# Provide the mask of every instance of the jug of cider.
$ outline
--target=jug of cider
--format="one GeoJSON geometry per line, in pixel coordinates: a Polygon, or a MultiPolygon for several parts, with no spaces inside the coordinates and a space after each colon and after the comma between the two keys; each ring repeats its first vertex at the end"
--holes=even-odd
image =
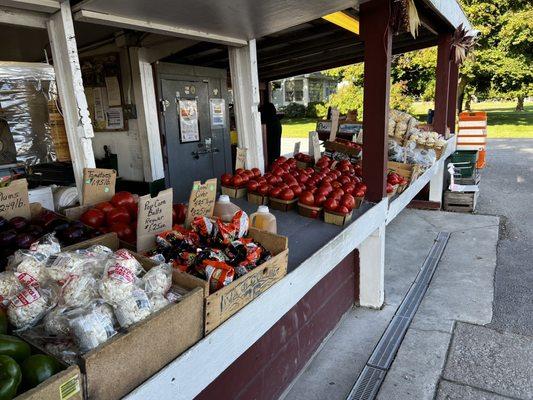
{"type": "Polygon", "coordinates": [[[251,226],[260,230],[267,231],[273,233],[277,233],[277,225],[275,216],[269,212],[269,208],[264,205],[260,205],[257,210],[257,212],[253,213],[250,217],[250,224],[251,226]]]}
{"type": "Polygon", "coordinates": [[[236,212],[240,211],[240,207],[232,203],[228,195],[220,195],[218,200],[215,204],[213,214],[214,217],[218,217],[224,222],[230,222],[236,212]]]}

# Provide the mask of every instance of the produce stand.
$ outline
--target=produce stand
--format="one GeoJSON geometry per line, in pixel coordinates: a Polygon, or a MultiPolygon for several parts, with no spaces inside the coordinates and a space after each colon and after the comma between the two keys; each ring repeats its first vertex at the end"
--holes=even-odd
{"type": "MultiPolygon", "coordinates": [[[[155,0],[149,9],[143,0],[132,0],[126,8],[120,0],[45,1],[11,0],[0,8],[0,26],[18,25],[44,32],[47,39],[42,47],[35,41],[41,60],[41,48],[50,43],[63,120],[51,104],[54,135],[64,158],[67,142],[78,193],[83,193],[83,169],[95,167],[95,156],[108,144],[118,153],[119,169],[136,182],[134,194],[156,193],[168,186],[174,188],[174,201],[189,194],[181,179],[203,180],[221,175],[202,161],[219,156],[227,158],[215,165],[229,165],[225,141],[230,126],[237,131],[239,148],[248,149],[244,159],[247,168],[256,167],[265,172],[259,105],[261,84],[278,78],[365,61],[365,78],[362,178],[368,189],[365,201],[351,214],[351,221],[342,227],[299,215],[297,210],[271,211],[277,217],[278,233],[287,237],[289,250],[280,247],[277,269],[266,265],[248,273],[251,281],[275,269],[275,276],[256,291],[257,285],[235,300],[233,312],[212,316],[214,305],[233,288],[229,285],[205,297],[206,282],[195,282],[198,287],[185,302],[164,309],[84,356],[80,372],[74,367],[54,375],[18,398],[24,399],[57,399],[59,383],[67,392],[73,375],[84,381],[85,398],[159,399],[164,398],[273,398],[279,396],[347,310],[356,305],[378,309],[384,304],[384,245],[386,226],[404,209],[426,184],[430,183],[430,200],[441,203],[446,158],[455,150],[455,137],[450,138],[439,160],[407,186],[387,193],[387,126],[389,118],[388,96],[392,54],[439,45],[436,87],[435,131],[443,137],[455,129],[455,101],[458,67],[451,56],[453,31],[461,25],[471,28],[457,1],[441,2],[425,0],[416,3],[424,21],[417,38],[389,29],[389,0],[364,1],[355,8],[353,1],[342,0],[301,2],[268,0],[251,8],[248,0],[238,0],[228,13],[216,9],[226,4],[201,0],[193,9],[181,1],[172,3],[155,0]],[[103,84],[86,67],[104,57],[110,47],[120,63],[108,63],[107,68],[121,70],[103,84]],[[357,16],[357,36],[321,18],[335,12],[357,16]],[[119,104],[120,110],[105,108],[106,124],[95,107],[101,103],[94,98],[105,85],[108,103],[119,104]],[[170,175],[169,157],[180,150],[176,165],[187,158],[188,163],[179,166],[178,177],[170,175]],[[194,333],[169,338],[187,321],[194,333]],[[231,116],[228,105],[228,68],[231,78],[233,104],[231,116]],[[202,118],[199,129],[189,117],[195,114],[195,100],[202,118]],[[164,86],[167,77],[187,82],[181,87],[164,86]],[[213,131],[209,142],[205,136],[208,125],[213,131]],[[159,72],[180,71],[172,77],[159,72]],[[174,148],[168,143],[179,138],[174,148]],[[203,326],[198,316],[206,317],[203,326]]],[[[240,198],[233,201],[250,215],[258,206],[240,198]]],[[[188,276],[174,270],[175,281],[187,281],[188,276]]],[[[247,287],[244,277],[234,281],[233,287],[247,287]]],[[[105,149],[107,161],[116,163],[105,149]]]]}

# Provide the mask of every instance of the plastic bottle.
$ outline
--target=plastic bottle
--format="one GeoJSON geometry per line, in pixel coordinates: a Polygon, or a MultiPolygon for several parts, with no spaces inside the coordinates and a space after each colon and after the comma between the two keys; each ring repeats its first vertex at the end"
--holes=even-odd
{"type": "Polygon", "coordinates": [[[250,216],[250,225],[260,230],[267,231],[273,233],[277,233],[277,225],[275,216],[269,212],[269,208],[264,205],[260,205],[257,210],[258,211],[250,216]]]}
{"type": "Polygon", "coordinates": [[[240,207],[232,203],[231,202],[228,195],[220,195],[217,202],[215,204],[214,209],[213,216],[220,218],[224,222],[230,222],[232,218],[236,212],[240,211],[240,207]]]}

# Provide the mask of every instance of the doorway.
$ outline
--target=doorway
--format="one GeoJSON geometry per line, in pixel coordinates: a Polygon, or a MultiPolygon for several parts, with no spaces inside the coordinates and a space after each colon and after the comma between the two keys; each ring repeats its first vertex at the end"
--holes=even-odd
{"type": "Polygon", "coordinates": [[[194,181],[199,180],[203,182],[208,179],[220,176],[231,169],[231,157],[228,114],[227,77],[227,70],[166,63],[156,63],[155,67],[160,113],[161,137],[166,186],[173,188],[175,202],[187,201],[194,181]]]}

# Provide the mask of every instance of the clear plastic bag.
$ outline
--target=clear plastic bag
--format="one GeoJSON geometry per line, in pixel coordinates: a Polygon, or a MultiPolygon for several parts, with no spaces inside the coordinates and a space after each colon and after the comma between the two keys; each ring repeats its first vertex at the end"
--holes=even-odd
{"type": "Polygon", "coordinates": [[[68,337],[70,334],[70,329],[69,320],[67,316],[67,313],[70,309],[64,306],[57,306],[49,312],[43,319],[43,328],[45,333],[53,336],[68,337]]]}
{"type": "Polygon", "coordinates": [[[110,304],[114,306],[126,299],[132,296],[131,291],[141,286],[142,281],[136,276],[145,271],[141,265],[133,256],[129,251],[122,249],[116,251],[107,263],[98,289],[101,297],[110,304]]]}
{"type": "Polygon", "coordinates": [[[91,274],[84,274],[80,275],[71,275],[62,287],[60,295],[61,301],[65,306],[72,307],[80,307],[98,298],[98,288],[97,281],[91,274]]]}
{"type": "Polygon", "coordinates": [[[153,294],[150,298],[151,309],[152,313],[154,313],[162,309],[171,303],[166,297],[160,294],[153,294]]]}
{"type": "Polygon", "coordinates": [[[0,305],[7,306],[9,303],[9,301],[12,297],[23,289],[23,286],[17,278],[14,272],[10,271],[5,271],[0,273],[0,305]]]}
{"type": "Polygon", "coordinates": [[[34,326],[43,318],[48,311],[56,305],[56,296],[52,290],[40,287],[28,286],[21,290],[14,296],[11,299],[7,309],[7,315],[10,323],[18,330],[25,330],[34,326]]]}
{"type": "Polygon", "coordinates": [[[135,288],[130,292],[130,296],[124,298],[115,305],[115,314],[119,325],[123,328],[127,328],[133,324],[138,322],[144,319],[150,315],[152,311],[151,303],[145,291],[139,288],[135,288]]]}
{"type": "Polygon", "coordinates": [[[404,151],[403,147],[398,144],[395,140],[389,140],[388,143],[388,159],[391,161],[399,162],[403,162],[404,160],[404,151]]]}
{"type": "Polygon", "coordinates": [[[111,307],[101,300],[96,300],[83,308],[74,310],[73,312],[67,314],[69,318],[69,324],[72,335],[81,352],[84,353],[93,349],[105,342],[117,333],[114,324],[113,313],[111,307]]]}
{"type": "Polygon", "coordinates": [[[144,289],[148,295],[155,295],[153,294],[165,295],[171,286],[172,284],[172,266],[169,264],[161,264],[150,269],[142,278],[144,285],[144,289]]]}
{"type": "Polygon", "coordinates": [[[111,259],[112,255],[112,251],[103,246],[93,246],[91,248],[69,252],[65,252],[59,253],[56,257],[52,257],[48,262],[48,269],[50,277],[58,283],[63,284],[72,275],[90,274],[96,277],[101,278],[107,261],[111,259]]]}
{"type": "Polygon", "coordinates": [[[177,303],[182,300],[184,296],[188,293],[188,290],[177,285],[172,285],[168,291],[165,295],[165,298],[169,301],[173,303],[177,303]]]}

